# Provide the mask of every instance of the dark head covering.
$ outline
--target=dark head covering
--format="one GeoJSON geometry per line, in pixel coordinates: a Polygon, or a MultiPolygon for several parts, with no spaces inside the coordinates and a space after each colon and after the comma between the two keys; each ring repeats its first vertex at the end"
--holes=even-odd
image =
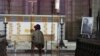
{"type": "Polygon", "coordinates": [[[40,30],[41,28],[39,24],[37,24],[34,26],[35,30],[40,30]]]}

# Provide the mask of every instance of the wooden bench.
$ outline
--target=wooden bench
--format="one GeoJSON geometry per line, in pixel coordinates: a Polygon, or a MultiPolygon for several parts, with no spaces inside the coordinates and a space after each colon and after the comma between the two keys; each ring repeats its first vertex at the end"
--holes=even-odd
{"type": "Polygon", "coordinates": [[[77,38],[76,48],[75,52],[75,56],[100,56],[100,40],[90,39],[79,38],[78,40],[77,38]]]}

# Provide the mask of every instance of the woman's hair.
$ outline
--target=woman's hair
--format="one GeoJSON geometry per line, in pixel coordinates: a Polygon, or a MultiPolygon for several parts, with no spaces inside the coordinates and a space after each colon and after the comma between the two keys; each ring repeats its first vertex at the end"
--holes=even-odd
{"type": "Polygon", "coordinates": [[[34,26],[35,30],[40,30],[41,28],[39,24],[37,24],[34,26]]]}

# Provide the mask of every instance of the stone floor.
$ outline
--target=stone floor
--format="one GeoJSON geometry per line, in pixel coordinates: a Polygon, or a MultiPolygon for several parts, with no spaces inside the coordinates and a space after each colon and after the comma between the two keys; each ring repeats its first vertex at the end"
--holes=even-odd
{"type": "MultiPolygon", "coordinates": [[[[41,56],[74,56],[76,54],[72,53],[60,53],[60,55],[54,54],[44,54],[41,56]]],[[[8,56],[34,56],[30,53],[9,53],[8,56]]],[[[33,55],[36,56],[40,56],[37,54],[33,55]]]]}
{"type": "MultiPolygon", "coordinates": [[[[67,47],[68,48],[63,48],[61,49],[65,52],[61,52],[60,54],[54,54],[57,52],[55,51],[54,50],[52,54],[49,53],[49,54],[44,53],[42,56],[75,56],[75,54],[73,50],[77,49],[76,48],[76,43],[74,42],[69,42],[65,44],[67,47]],[[69,50],[71,51],[68,51],[69,50]]],[[[26,53],[12,53],[15,51],[8,53],[8,56],[33,56],[30,52],[26,53]]],[[[37,54],[33,55],[36,56],[40,56],[37,54]]],[[[49,48],[50,48],[50,47],[49,46],[49,48]]]]}

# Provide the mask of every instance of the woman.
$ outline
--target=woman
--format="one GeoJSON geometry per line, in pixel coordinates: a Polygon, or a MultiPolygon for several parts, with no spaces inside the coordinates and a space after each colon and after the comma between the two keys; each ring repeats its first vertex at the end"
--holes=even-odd
{"type": "Polygon", "coordinates": [[[34,51],[34,47],[37,47],[39,51],[39,55],[42,56],[42,50],[44,47],[44,38],[43,34],[40,30],[41,28],[39,24],[38,24],[34,26],[35,30],[35,31],[32,32],[32,47],[34,51]]]}

